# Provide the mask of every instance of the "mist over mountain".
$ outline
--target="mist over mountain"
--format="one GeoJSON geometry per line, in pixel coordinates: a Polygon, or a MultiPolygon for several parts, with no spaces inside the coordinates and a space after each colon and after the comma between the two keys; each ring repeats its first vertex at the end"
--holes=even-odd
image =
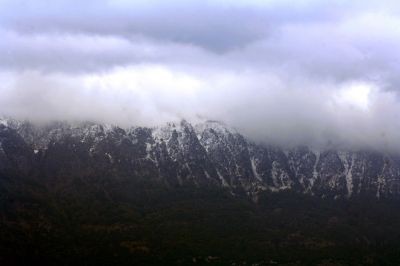
{"type": "Polygon", "coordinates": [[[85,120],[124,125],[153,126],[175,120],[219,120],[231,125],[254,140],[281,144],[323,146],[330,142],[340,146],[371,147],[383,150],[399,150],[399,120],[398,79],[399,7],[396,1],[355,1],[346,4],[341,1],[322,2],[310,0],[293,3],[286,1],[184,1],[172,1],[167,4],[161,1],[88,1],[83,4],[75,1],[56,1],[46,5],[44,1],[4,1],[0,3],[0,31],[2,35],[0,62],[0,113],[20,119],[39,120],[85,120]]]}
{"type": "Polygon", "coordinates": [[[0,265],[319,265],[400,265],[400,93],[400,4],[393,0],[372,1],[270,0],[95,0],[0,0],[0,265]]]}

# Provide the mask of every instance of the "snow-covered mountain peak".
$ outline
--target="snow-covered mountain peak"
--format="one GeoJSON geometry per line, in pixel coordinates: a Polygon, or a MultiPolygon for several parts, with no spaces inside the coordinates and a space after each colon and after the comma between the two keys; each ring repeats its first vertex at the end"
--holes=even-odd
{"type": "Polygon", "coordinates": [[[172,122],[161,126],[150,128],[139,127],[121,128],[117,126],[85,122],[81,123],[54,122],[43,125],[3,118],[0,123],[0,138],[2,154],[1,160],[5,160],[15,152],[15,158],[20,158],[18,147],[22,147],[29,161],[32,156],[43,166],[49,165],[55,169],[65,163],[67,168],[74,165],[69,171],[74,174],[78,165],[82,169],[78,173],[95,173],[94,167],[100,166],[123,172],[123,176],[154,179],[173,186],[187,184],[199,186],[203,184],[220,186],[233,191],[243,191],[252,196],[264,190],[274,191],[289,190],[323,196],[344,197],[366,194],[377,196],[400,195],[400,156],[395,154],[385,154],[374,151],[346,150],[319,150],[303,146],[290,149],[271,145],[257,144],[247,139],[235,130],[220,122],[210,121],[200,123],[193,127],[188,121],[172,122]]]}
{"type": "Polygon", "coordinates": [[[219,121],[211,120],[209,120],[204,122],[196,124],[195,127],[194,127],[198,135],[204,132],[205,131],[209,131],[211,130],[217,133],[222,135],[229,134],[234,134],[238,133],[234,128],[230,127],[224,123],[219,121]]]}

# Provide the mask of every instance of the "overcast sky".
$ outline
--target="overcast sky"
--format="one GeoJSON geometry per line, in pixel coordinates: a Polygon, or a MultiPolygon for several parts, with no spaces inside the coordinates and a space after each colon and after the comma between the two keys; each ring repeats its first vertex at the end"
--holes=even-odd
{"type": "Polygon", "coordinates": [[[89,120],[126,125],[140,125],[149,126],[184,118],[191,121],[210,119],[223,121],[255,140],[281,144],[346,145],[400,150],[400,5],[398,1],[290,0],[223,0],[217,1],[95,0],[0,0],[0,113],[21,118],[48,120],[56,119],[89,120]]]}

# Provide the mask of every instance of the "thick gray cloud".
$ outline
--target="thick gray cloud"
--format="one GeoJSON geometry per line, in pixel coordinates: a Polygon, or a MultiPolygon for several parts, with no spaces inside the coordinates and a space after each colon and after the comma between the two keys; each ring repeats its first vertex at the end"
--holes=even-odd
{"type": "Polygon", "coordinates": [[[44,1],[0,0],[0,113],[39,120],[60,119],[87,119],[127,125],[152,125],[175,119],[219,119],[227,122],[256,140],[287,144],[342,145],[369,146],[387,149],[400,149],[399,118],[400,105],[398,94],[400,83],[400,5],[395,1],[329,1],[307,0],[293,2],[288,0],[212,1],[132,1],[122,0],[72,1],[60,0],[44,1]]]}
{"type": "Polygon", "coordinates": [[[116,35],[126,38],[139,35],[162,41],[169,41],[195,45],[216,51],[224,51],[241,47],[258,40],[268,37],[270,33],[277,31],[283,26],[293,24],[333,23],[365,13],[395,12],[399,9],[395,1],[362,1],[356,0],[351,2],[338,0],[328,1],[311,0],[295,1],[246,1],[242,0],[234,1],[198,1],[188,0],[184,1],[136,0],[131,1],[119,0],[76,1],[72,0],[38,0],[34,1],[24,0],[1,0],[0,23],[6,27],[23,33],[82,33],[98,35],[116,35]]]}

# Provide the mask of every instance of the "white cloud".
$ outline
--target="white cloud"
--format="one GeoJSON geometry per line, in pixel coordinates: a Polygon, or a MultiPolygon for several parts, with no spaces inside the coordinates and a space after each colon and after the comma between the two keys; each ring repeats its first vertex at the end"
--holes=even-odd
{"type": "Polygon", "coordinates": [[[398,91],[400,83],[400,5],[395,1],[315,1],[204,1],[79,1],[14,1],[2,0],[0,4],[0,70],[0,112],[16,116],[37,119],[87,119],[129,125],[152,125],[175,119],[219,119],[228,122],[256,140],[287,144],[342,145],[368,146],[400,149],[398,128],[400,128],[398,91]]]}

